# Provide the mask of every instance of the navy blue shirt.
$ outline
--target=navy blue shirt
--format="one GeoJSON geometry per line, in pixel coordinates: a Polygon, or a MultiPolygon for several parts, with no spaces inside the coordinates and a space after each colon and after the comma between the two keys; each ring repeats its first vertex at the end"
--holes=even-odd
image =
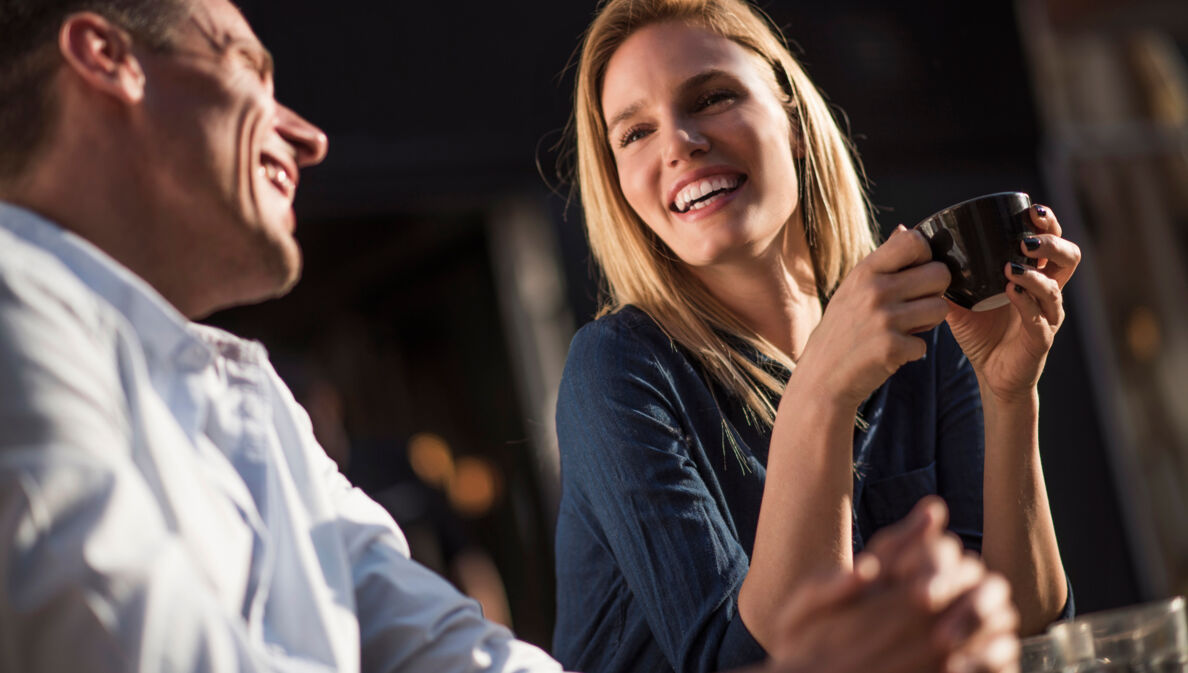
{"type": "MultiPolygon", "coordinates": [[[[557,611],[553,653],[568,670],[604,673],[635,671],[720,671],[760,661],[767,655],[743,624],[737,609],[738,592],[749,566],[764,485],[770,429],[755,421],[734,396],[711,382],[685,350],[670,340],[644,312],[631,307],[583,326],[572,342],[559,394],[556,422],[561,453],[562,494],[556,535],[557,611]]],[[[902,518],[924,494],[940,494],[950,507],[950,527],[969,549],[980,551],[982,522],[983,427],[979,393],[973,370],[945,324],[925,334],[927,357],[902,367],[863,404],[860,414],[870,426],[854,430],[854,547],[857,553],[876,530],[902,518]]]]}

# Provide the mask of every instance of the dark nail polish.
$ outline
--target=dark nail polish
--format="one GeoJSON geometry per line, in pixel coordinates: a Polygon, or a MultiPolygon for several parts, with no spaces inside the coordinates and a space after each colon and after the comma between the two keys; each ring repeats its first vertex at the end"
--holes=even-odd
{"type": "Polygon", "coordinates": [[[1046,217],[1048,213],[1047,209],[1041,205],[1036,205],[1035,208],[1036,213],[1041,217],[1046,217]]]}
{"type": "Polygon", "coordinates": [[[1022,293],[1024,292],[1024,288],[1018,285],[1014,285],[1014,291],[1017,293],[1022,293]]]}
{"type": "Polygon", "coordinates": [[[1015,275],[1022,275],[1025,271],[1024,267],[1020,264],[1012,262],[1010,265],[1011,273],[1015,275]]]}
{"type": "Polygon", "coordinates": [[[1028,250],[1033,251],[1037,250],[1040,246],[1041,242],[1038,238],[1031,236],[1023,238],[1024,244],[1028,250]]]}

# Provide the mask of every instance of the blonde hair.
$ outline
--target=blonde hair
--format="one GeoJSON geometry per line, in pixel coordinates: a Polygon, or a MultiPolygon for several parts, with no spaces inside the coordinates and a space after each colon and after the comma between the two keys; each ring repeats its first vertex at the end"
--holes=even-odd
{"type": "Polygon", "coordinates": [[[774,400],[783,393],[784,382],[727,343],[732,336],[790,369],[795,366],[790,357],[746,326],[707,290],[634,213],[620,190],[600,101],[607,64],[620,45],[637,30],[652,23],[680,21],[701,27],[753,51],[771,66],[804,156],[800,166],[801,207],[819,295],[829,297],[845,275],[876,246],[875,232],[857,158],[822,97],[788,49],[778,29],[759,11],[742,0],[607,0],[586,33],[581,50],[571,131],[576,132],[577,170],[589,245],[604,277],[598,316],[613,313],[630,303],[648,313],[672,339],[691,353],[706,373],[741,400],[750,414],[770,425],[775,417],[774,400]]]}

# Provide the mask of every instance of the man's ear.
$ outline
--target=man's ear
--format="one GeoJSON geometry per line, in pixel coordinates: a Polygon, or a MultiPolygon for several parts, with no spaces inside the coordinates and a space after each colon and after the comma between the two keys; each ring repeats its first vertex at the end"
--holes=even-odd
{"type": "Polygon", "coordinates": [[[59,34],[59,48],[68,67],[83,80],[96,89],[129,104],[136,104],[143,98],[145,89],[145,75],[140,63],[133,53],[131,34],[98,14],[91,12],[80,12],[68,16],[62,24],[59,34]]]}

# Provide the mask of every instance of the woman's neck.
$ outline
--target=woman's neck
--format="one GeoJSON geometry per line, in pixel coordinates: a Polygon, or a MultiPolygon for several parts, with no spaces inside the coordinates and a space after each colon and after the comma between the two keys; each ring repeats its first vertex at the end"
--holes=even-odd
{"type": "Polygon", "coordinates": [[[712,295],[744,323],[795,361],[800,355],[809,337],[821,319],[822,311],[811,257],[800,233],[800,245],[784,243],[781,250],[774,250],[763,258],[697,269],[693,272],[706,286],[712,295]]]}

